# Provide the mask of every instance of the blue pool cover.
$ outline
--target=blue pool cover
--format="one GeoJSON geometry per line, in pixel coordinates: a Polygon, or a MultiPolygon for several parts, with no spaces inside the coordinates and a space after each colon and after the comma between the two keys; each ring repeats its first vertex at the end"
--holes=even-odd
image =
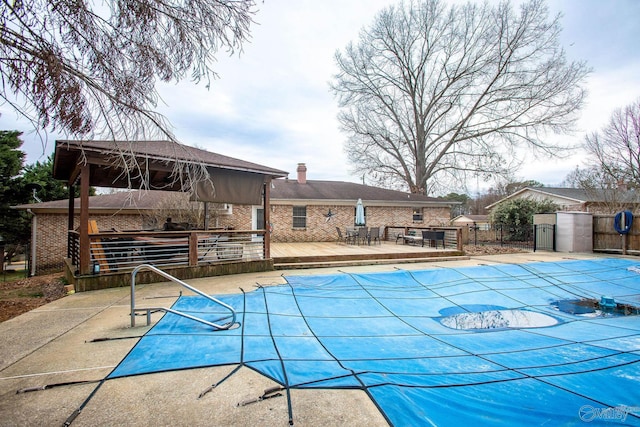
{"type": "MultiPolygon", "coordinates": [[[[288,388],[340,388],[365,390],[392,426],[433,425],[582,425],[586,422],[640,425],[640,317],[589,310],[561,310],[561,301],[581,307],[580,301],[600,301],[602,297],[613,298],[618,308],[632,310],[640,305],[640,263],[618,258],[550,263],[506,264],[453,269],[448,268],[368,274],[339,274],[312,276],[286,276],[287,285],[260,287],[251,292],[217,297],[237,309],[240,328],[215,332],[205,325],[168,313],[144,336],[107,378],[112,378],[164,371],[222,365],[247,366],[288,388]],[[451,320],[468,313],[484,316],[490,320],[451,328],[451,320]],[[507,312],[524,314],[523,324],[493,322],[507,312]],[[552,321],[541,325],[526,320],[531,313],[552,321]]],[[[172,308],[216,322],[225,315],[200,296],[182,296],[172,308]]]]}

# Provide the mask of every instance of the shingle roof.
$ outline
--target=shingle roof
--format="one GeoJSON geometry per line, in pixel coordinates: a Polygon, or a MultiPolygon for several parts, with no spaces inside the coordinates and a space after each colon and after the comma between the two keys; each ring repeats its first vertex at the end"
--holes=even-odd
{"type": "Polygon", "coordinates": [[[633,190],[605,189],[584,189],[570,188],[548,187],[542,187],[529,189],[545,193],[576,200],[580,202],[609,202],[615,199],[622,202],[633,201],[637,199],[637,193],[633,190]]]}
{"type": "Polygon", "coordinates": [[[589,200],[595,197],[599,199],[601,195],[601,191],[599,190],[588,193],[585,189],[572,188],[552,187],[527,187],[525,190],[538,192],[543,194],[547,194],[565,198],[574,200],[578,202],[595,201],[598,200],[589,200]]]}
{"type": "Polygon", "coordinates": [[[303,184],[296,180],[279,179],[272,181],[271,200],[275,202],[279,200],[316,201],[343,201],[354,204],[358,199],[362,199],[365,204],[376,201],[381,202],[389,202],[405,204],[416,203],[420,205],[443,205],[460,204],[456,202],[417,194],[408,193],[349,182],[335,181],[308,180],[303,184]]]}
{"type": "Polygon", "coordinates": [[[491,209],[498,204],[506,200],[522,197],[522,193],[535,193],[567,199],[567,202],[578,203],[606,203],[614,201],[626,203],[635,203],[638,199],[637,191],[631,190],[628,191],[607,189],[588,189],[574,188],[552,187],[526,187],[488,206],[487,209],[491,209]]]}
{"type": "Polygon", "coordinates": [[[68,180],[76,166],[81,152],[88,158],[93,155],[102,160],[106,167],[113,169],[116,160],[123,154],[131,154],[138,158],[143,158],[147,163],[155,162],[159,164],[167,164],[177,161],[199,164],[211,167],[256,173],[276,177],[288,176],[287,172],[200,149],[169,141],[84,141],[58,140],[56,146],[53,175],[55,179],[68,180]]]}

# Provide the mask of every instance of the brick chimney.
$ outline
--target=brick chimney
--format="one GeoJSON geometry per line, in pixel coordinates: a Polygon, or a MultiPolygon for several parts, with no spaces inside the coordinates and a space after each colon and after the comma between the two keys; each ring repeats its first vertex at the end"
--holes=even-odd
{"type": "Polygon", "coordinates": [[[298,163],[297,172],[297,177],[298,183],[302,184],[306,184],[307,178],[306,180],[306,175],[307,169],[305,163],[298,163]]]}

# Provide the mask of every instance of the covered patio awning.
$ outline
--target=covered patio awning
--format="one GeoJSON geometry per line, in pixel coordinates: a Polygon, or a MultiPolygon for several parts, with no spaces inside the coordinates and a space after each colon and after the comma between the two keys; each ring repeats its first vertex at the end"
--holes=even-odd
{"type": "MultiPolygon", "coordinates": [[[[264,205],[265,224],[269,223],[269,201],[270,183],[272,179],[288,176],[287,172],[170,141],[82,141],[60,140],[56,142],[53,170],[53,178],[68,182],[69,188],[69,230],[73,229],[74,207],[74,187],[80,184],[80,274],[88,274],[90,269],[88,210],[89,190],[90,186],[111,188],[163,190],[189,192],[193,199],[207,202],[264,205]]],[[[265,236],[265,255],[269,257],[269,237],[267,232],[265,236]]]]}

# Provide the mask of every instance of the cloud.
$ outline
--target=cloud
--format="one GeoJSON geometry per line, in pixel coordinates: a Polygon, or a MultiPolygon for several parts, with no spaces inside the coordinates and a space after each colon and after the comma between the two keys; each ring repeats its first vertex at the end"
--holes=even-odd
{"type": "MultiPolygon", "coordinates": [[[[259,10],[251,30],[251,40],[240,55],[230,56],[220,53],[212,66],[219,76],[207,89],[204,81],[197,85],[190,81],[158,85],[163,102],[158,108],[172,123],[176,136],[184,143],[294,173],[298,162],[307,163],[309,179],[360,181],[360,177],[350,175],[346,157],[342,149],[346,136],[339,131],[337,103],[330,92],[328,83],[337,71],[333,55],[352,41],[357,43],[359,31],[370,24],[380,9],[398,2],[390,0],[269,0],[258,4],[259,10]]],[[[574,135],[558,137],[566,143],[579,144],[586,133],[600,129],[607,121],[613,111],[640,97],[640,55],[637,48],[640,32],[637,18],[640,14],[640,2],[633,0],[554,0],[547,2],[552,14],[562,12],[563,44],[570,59],[587,61],[594,69],[586,84],[590,93],[574,135]]],[[[560,182],[580,161],[581,152],[563,160],[543,159],[528,162],[520,172],[523,179],[534,179],[549,185],[560,182]]],[[[2,107],[1,128],[27,130],[28,126],[2,107]]],[[[25,138],[29,163],[38,160],[43,150],[36,138],[25,138]]],[[[49,154],[54,147],[51,142],[44,151],[49,154]]]]}

